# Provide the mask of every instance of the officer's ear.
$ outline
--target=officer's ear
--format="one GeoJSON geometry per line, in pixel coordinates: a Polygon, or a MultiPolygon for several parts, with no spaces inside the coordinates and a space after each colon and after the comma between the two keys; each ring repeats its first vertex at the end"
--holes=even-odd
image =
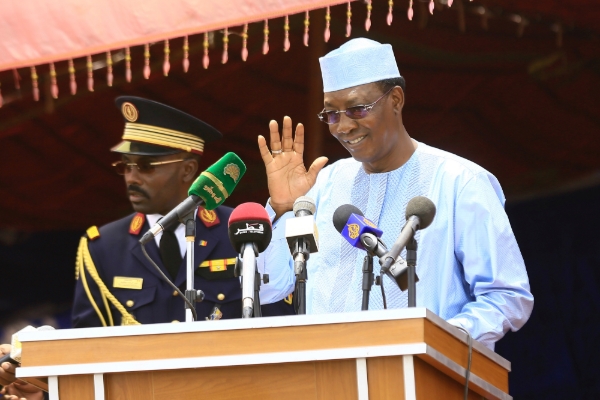
{"type": "Polygon", "coordinates": [[[186,159],[183,163],[183,174],[182,178],[185,183],[189,183],[196,179],[199,173],[199,159],[200,157],[192,153],[188,153],[185,158],[186,159]]]}

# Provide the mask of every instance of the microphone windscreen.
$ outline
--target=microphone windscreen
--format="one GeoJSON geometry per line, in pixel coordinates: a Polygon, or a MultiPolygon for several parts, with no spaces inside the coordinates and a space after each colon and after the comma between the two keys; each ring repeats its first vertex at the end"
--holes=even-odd
{"type": "Polygon", "coordinates": [[[424,229],[428,227],[434,219],[436,212],[436,208],[434,204],[431,200],[426,197],[422,196],[418,196],[411,199],[408,203],[406,209],[405,214],[407,221],[412,215],[419,217],[420,223],[419,229],[424,229]]]}
{"type": "Polygon", "coordinates": [[[315,200],[310,197],[306,196],[302,196],[297,198],[293,205],[293,211],[296,216],[299,216],[299,212],[305,212],[304,216],[305,215],[314,215],[316,211],[316,207],[315,200]]]}
{"type": "Polygon", "coordinates": [[[188,195],[194,195],[198,196],[204,200],[204,207],[208,210],[212,210],[222,204],[226,198],[230,196],[241,178],[246,171],[246,167],[242,160],[234,153],[229,152],[203,172],[200,175],[193,183],[188,191],[188,195]]]}
{"type": "Polygon", "coordinates": [[[335,211],[333,217],[333,223],[337,231],[341,233],[345,226],[352,213],[357,215],[364,216],[360,209],[350,204],[346,204],[338,207],[335,211]]]}
{"type": "Polygon", "coordinates": [[[241,204],[233,210],[230,216],[228,226],[228,233],[230,241],[235,249],[241,252],[241,246],[245,243],[255,243],[258,249],[259,253],[264,251],[268,246],[271,240],[272,230],[271,222],[268,213],[262,205],[250,202],[241,204]]]}

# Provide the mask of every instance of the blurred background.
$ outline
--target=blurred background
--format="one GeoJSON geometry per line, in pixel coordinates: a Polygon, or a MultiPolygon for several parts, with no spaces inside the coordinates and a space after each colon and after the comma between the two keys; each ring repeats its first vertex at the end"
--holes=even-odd
{"type": "MultiPolygon", "coordinates": [[[[497,352],[512,362],[510,386],[514,399],[600,399],[600,368],[596,361],[600,339],[600,199],[600,6],[595,0],[573,0],[534,2],[499,0],[454,1],[450,9],[445,0],[434,2],[435,13],[429,14],[429,1],[414,1],[414,20],[406,20],[407,2],[396,2],[392,26],[387,25],[388,1],[374,0],[370,31],[365,31],[366,8],[364,2],[352,2],[352,37],[366,37],[392,45],[407,86],[404,121],[411,137],[474,161],[496,175],[507,197],[506,209],[526,263],[536,304],[530,320],[520,332],[510,333],[497,344],[497,352]]],[[[289,15],[290,50],[284,51],[284,18],[270,19],[269,53],[263,56],[263,23],[249,24],[248,60],[241,61],[242,27],[229,27],[229,61],[222,65],[223,31],[209,33],[209,69],[203,69],[203,35],[189,36],[189,73],[182,72],[183,38],[170,39],[171,68],[167,78],[162,73],[164,45],[161,41],[150,45],[150,78],[143,78],[144,46],[131,47],[132,82],[125,81],[124,51],[112,51],[114,81],[111,88],[106,83],[106,55],[93,55],[94,92],[85,89],[88,75],[85,58],[73,60],[78,93],[69,95],[69,74],[67,61],[55,62],[59,97],[52,97],[49,66],[37,66],[40,101],[33,100],[29,67],[0,72],[3,105],[0,109],[0,263],[3,288],[0,294],[0,336],[5,344],[13,332],[28,324],[69,328],[74,281],[75,253],[79,238],[90,225],[101,225],[131,213],[122,178],[112,171],[110,163],[118,158],[108,150],[119,141],[125,126],[113,98],[125,94],[149,98],[176,107],[210,123],[224,134],[224,140],[207,145],[203,168],[230,151],[236,152],[248,165],[248,172],[226,204],[232,207],[249,200],[265,204],[268,194],[264,170],[256,144],[257,134],[267,135],[269,119],[281,120],[285,114],[306,126],[306,163],[323,154],[332,161],[349,156],[315,115],[322,109],[322,87],[318,58],[346,41],[346,3],[331,7],[330,40],[323,41],[326,9],[310,11],[310,46],[303,46],[304,14],[289,15]]]]}

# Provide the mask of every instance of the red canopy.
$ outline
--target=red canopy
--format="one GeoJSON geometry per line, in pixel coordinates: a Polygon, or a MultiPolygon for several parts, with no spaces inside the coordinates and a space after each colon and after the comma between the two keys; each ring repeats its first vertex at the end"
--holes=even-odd
{"type": "MultiPolygon", "coordinates": [[[[310,12],[310,46],[303,46],[304,13],[289,15],[290,50],[283,52],[285,18],[270,19],[269,54],[263,55],[263,22],[248,25],[248,60],[243,62],[240,55],[243,45],[242,26],[229,27],[229,62],[221,65],[223,31],[216,31],[209,51],[210,67],[203,69],[203,35],[189,35],[189,72],[183,73],[183,38],[170,39],[170,76],[163,77],[164,42],[150,46],[150,79],[144,79],[144,46],[131,47],[132,81],[127,83],[123,50],[112,50],[114,82],[112,87],[106,86],[106,54],[93,55],[94,93],[86,89],[88,73],[85,59],[74,58],[76,95],[71,95],[67,60],[54,62],[59,96],[53,100],[49,65],[36,66],[41,94],[40,102],[33,101],[29,68],[19,68],[21,90],[14,89],[14,73],[10,69],[0,73],[4,105],[0,110],[1,183],[0,188],[0,226],[28,230],[57,229],[83,229],[90,225],[104,223],[130,212],[122,179],[111,171],[110,164],[116,157],[107,150],[119,141],[124,125],[112,99],[121,94],[138,95],[166,103],[201,118],[224,132],[225,140],[206,148],[205,167],[229,150],[238,153],[248,166],[248,172],[226,205],[234,206],[245,201],[265,202],[268,195],[262,163],[256,145],[257,134],[266,134],[268,121],[288,115],[307,126],[307,163],[323,153],[332,160],[349,156],[315,117],[322,107],[322,91],[317,58],[345,41],[346,4],[331,7],[331,40],[324,44],[325,9],[310,12]]],[[[451,9],[437,4],[433,17],[427,12],[428,3],[414,2],[414,21],[406,21],[407,3],[395,2],[392,26],[387,25],[388,2],[373,1],[372,29],[365,33],[366,5],[352,2],[352,37],[364,36],[392,44],[402,73],[407,81],[407,102],[403,113],[408,132],[416,139],[466,157],[491,171],[499,178],[509,201],[598,180],[600,163],[598,103],[599,80],[598,69],[600,9],[589,0],[571,0],[538,4],[513,1],[461,2],[455,0],[451,9]]]]}

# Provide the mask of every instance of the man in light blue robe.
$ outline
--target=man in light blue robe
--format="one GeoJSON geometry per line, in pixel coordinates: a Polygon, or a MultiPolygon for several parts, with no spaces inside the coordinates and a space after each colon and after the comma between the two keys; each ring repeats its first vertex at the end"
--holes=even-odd
{"type": "MultiPolygon", "coordinates": [[[[259,136],[259,146],[267,171],[270,195],[267,208],[274,222],[273,241],[259,259],[259,269],[293,264],[284,234],[285,220],[292,217],[291,207],[297,196],[308,195],[316,201],[315,217],[320,239],[319,252],[311,255],[307,263],[308,272],[306,308],[308,314],[360,311],[362,295],[362,265],[365,252],[351,246],[337,231],[332,223],[332,216],[339,206],[349,203],[357,207],[384,232],[381,239],[390,246],[396,240],[405,222],[405,207],[414,196],[426,196],[436,205],[437,212],[432,224],[415,235],[418,245],[417,276],[417,306],[426,307],[452,324],[468,330],[472,337],[490,348],[509,330],[516,331],[526,322],[532,311],[533,301],[523,260],[504,209],[505,198],[497,179],[483,168],[467,160],[410,138],[402,122],[402,108],[404,104],[404,81],[399,72],[391,47],[363,38],[352,40],[320,59],[324,85],[324,109],[318,116],[329,125],[330,131],[353,156],[323,168],[328,159],[320,156],[306,171],[302,159],[304,136],[303,126],[299,124],[293,139],[291,119],[284,118],[281,140],[277,123],[270,122],[270,152],[263,137],[259,136]]],[[[383,280],[388,308],[407,308],[407,292],[401,292],[395,282],[386,276],[383,280]]],[[[369,310],[384,308],[380,290],[371,290],[369,310]]]]}

